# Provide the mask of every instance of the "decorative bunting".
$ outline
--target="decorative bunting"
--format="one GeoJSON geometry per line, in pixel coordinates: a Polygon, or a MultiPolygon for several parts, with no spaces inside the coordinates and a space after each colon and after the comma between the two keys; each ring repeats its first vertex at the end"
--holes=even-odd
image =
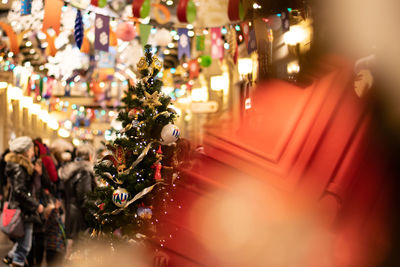
{"type": "Polygon", "coordinates": [[[74,37],[76,42],[77,47],[80,49],[82,45],[84,35],[84,31],[82,17],[81,12],[78,8],[75,21],[74,33],[74,37]]]}
{"type": "Polygon", "coordinates": [[[107,0],[91,0],[91,5],[102,8],[106,6],[107,2],[107,0]]]}
{"type": "Polygon", "coordinates": [[[232,21],[236,21],[240,20],[239,12],[240,0],[229,0],[228,5],[228,18],[232,21]]]}
{"type": "Polygon", "coordinates": [[[280,17],[282,21],[282,31],[285,32],[289,31],[290,26],[289,13],[290,12],[284,11],[281,13],[281,17],[280,17]]]}
{"type": "Polygon", "coordinates": [[[244,43],[246,44],[246,48],[248,49],[248,45],[249,39],[250,28],[248,24],[248,22],[243,22],[242,24],[241,22],[242,33],[243,31],[244,43]]]}
{"type": "Polygon", "coordinates": [[[104,15],[96,14],[95,21],[95,37],[94,48],[97,50],[108,52],[109,46],[109,17],[104,15]]]}
{"type": "Polygon", "coordinates": [[[192,0],[179,0],[177,7],[177,16],[179,21],[185,23],[193,23],[196,18],[196,6],[193,2],[192,0]]]}
{"type": "Polygon", "coordinates": [[[249,34],[248,43],[248,47],[247,45],[248,50],[248,54],[250,54],[256,50],[257,48],[257,44],[255,31],[256,30],[252,29],[249,34]]]}
{"type": "Polygon", "coordinates": [[[190,39],[188,35],[188,30],[184,28],[179,28],[178,31],[179,40],[178,47],[178,58],[180,59],[184,56],[182,55],[186,55],[186,58],[190,58],[190,39]]]}
{"type": "Polygon", "coordinates": [[[150,33],[152,26],[147,24],[140,24],[139,27],[141,42],[142,46],[144,47],[147,43],[150,33]]]}
{"type": "Polygon", "coordinates": [[[45,0],[44,15],[42,30],[42,31],[46,33],[49,28],[52,28],[56,33],[58,36],[60,29],[62,8],[64,4],[64,2],[59,0],[45,0]]]}
{"type": "Polygon", "coordinates": [[[199,51],[204,51],[205,49],[205,36],[203,35],[197,35],[196,38],[196,50],[199,51]]]}
{"type": "Polygon", "coordinates": [[[221,28],[212,28],[211,31],[211,54],[212,58],[220,59],[223,58],[224,51],[221,31],[221,28]]]}
{"type": "Polygon", "coordinates": [[[152,5],[154,8],[153,12],[155,20],[160,24],[165,24],[171,21],[171,14],[167,7],[161,4],[152,4],[152,5]],[[160,15],[160,11],[163,15],[164,17],[163,19],[160,15]]]}
{"type": "Polygon", "coordinates": [[[16,34],[10,25],[0,21],[0,28],[3,29],[7,36],[8,36],[10,48],[10,51],[14,53],[14,55],[17,55],[19,52],[19,46],[17,36],[16,34]]]}
{"type": "Polygon", "coordinates": [[[150,10],[151,4],[150,0],[133,0],[132,7],[132,13],[134,17],[139,18],[145,18],[150,15],[150,10]]]}
{"type": "Polygon", "coordinates": [[[194,60],[189,61],[188,65],[189,71],[189,79],[193,79],[199,76],[200,68],[199,63],[197,59],[192,59],[194,60]]]}
{"type": "Polygon", "coordinates": [[[31,14],[32,6],[32,0],[21,0],[21,15],[27,15],[31,14]]]}

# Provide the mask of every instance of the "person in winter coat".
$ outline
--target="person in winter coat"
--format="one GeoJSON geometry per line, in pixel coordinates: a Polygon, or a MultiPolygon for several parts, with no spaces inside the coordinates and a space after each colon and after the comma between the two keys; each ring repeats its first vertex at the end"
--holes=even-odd
{"type": "Polygon", "coordinates": [[[11,151],[8,149],[6,149],[2,155],[0,157],[0,195],[1,207],[3,206],[4,196],[4,191],[7,185],[7,178],[5,172],[6,163],[5,160],[5,156],[11,151]]]}
{"type": "Polygon", "coordinates": [[[59,178],[65,181],[65,202],[66,218],[65,223],[67,239],[75,240],[78,238],[79,234],[87,230],[88,226],[85,219],[87,196],[88,193],[93,191],[96,185],[93,172],[94,148],[89,145],[82,145],[77,148],[75,161],[66,165],[59,170],[59,178]]]}
{"type": "Polygon", "coordinates": [[[42,170],[40,165],[33,165],[32,162],[34,155],[33,141],[27,136],[17,138],[10,143],[10,153],[5,156],[6,166],[6,175],[10,182],[11,186],[9,200],[10,198],[9,207],[13,208],[19,207],[21,210],[21,214],[24,224],[24,235],[22,238],[18,238],[13,248],[8,252],[8,260],[12,260],[12,266],[24,266],[27,255],[30,251],[32,242],[33,222],[37,221],[40,213],[42,213],[44,208],[35,197],[36,193],[35,194],[34,176],[40,174],[42,170]]]}

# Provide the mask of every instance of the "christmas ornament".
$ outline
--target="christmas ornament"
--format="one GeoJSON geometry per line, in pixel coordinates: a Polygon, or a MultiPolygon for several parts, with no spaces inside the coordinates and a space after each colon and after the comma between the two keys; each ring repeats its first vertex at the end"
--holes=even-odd
{"type": "Polygon", "coordinates": [[[212,58],[208,55],[204,55],[200,57],[200,65],[203,67],[208,67],[210,66],[212,62],[212,58]]]}
{"type": "Polygon", "coordinates": [[[152,168],[155,169],[154,178],[157,181],[162,180],[161,172],[162,166],[161,161],[163,156],[162,155],[161,145],[159,145],[159,147],[156,153],[156,155],[157,161],[153,164],[152,168]]]}
{"type": "Polygon", "coordinates": [[[154,6],[153,12],[155,20],[160,24],[165,24],[171,21],[171,14],[167,7],[161,4],[152,4],[153,8],[154,6]],[[163,13],[164,18],[163,19],[160,15],[160,12],[163,13]]]}
{"type": "Polygon", "coordinates": [[[129,199],[129,194],[127,190],[123,188],[119,188],[113,191],[112,200],[115,205],[119,207],[124,207],[127,203],[128,197],[129,199]]]}
{"type": "Polygon", "coordinates": [[[150,95],[148,92],[144,92],[145,96],[145,100],[143,102],[144,106],[148,106],[148,107],[153,109],[155,107],[163,105],[159,101],[159,93],[157,91],[150,95]]]}
{"type": "Polygon", "coordinates": [[[31,14],[32,6],[32,0],[21,0],[21,15],[27,15],[31,14]]]}
{"type": "Polygon", "coordinates": [[[150,0],[133,0],[132,7],[132,13],[134,17],[139,18],[146,18],[148,15],[149,17],[150,9],[151,5],[150,0]]]}
{"type": "Polygon", "coordinates": [[[157,58],[159,57],[153,56],[152,61],[152,66],[153,70],[155,69],[159,71],[162,69],[162,64],[160,60],[157,58]]]}
{"type": "Polygon", "coordinates": [[[126,153],[124,149],[122,147],[118,146],[107,145],[106,148],[112,152],[112,155],[108,155],[104,156],[101,160],[102,161],[108,160],[112,162],[115,167],[116,167],[119,174],[127,173],[126,166],[126,153]]]}
{"type": "Polygon", "coordinates": [[[193,23],[196,18],[196,6],[192,0],[179,0],[177,8],[177,15],[178,19],[180,22],[189,23],[193,23]]]}
{"type": "Polygon", "coordinates": [[[78,8],[76,15],[74,31],[74,36],[76,43],[77,47],[80,49],[82,46],[84,35],[83,23],[82,18],[81,12],[78,8]]]}
{"type": "Polygon", "coordinates": [[[100,211],[104,210],[104,207],[105,203],[102,203],[97,206],[99,209],[100,210],[102,210],[100,211]]]}
{"type": "Polygon", "coordinates": [[[140,71],[147,69],[149,67],[147,61],[145,57],[141,57],[138,63],[137,64],[137,69],[140,71]]]}
{"type": "Polygon", "coordinates": [[[172,143],[177,141],[180,135],[180,131],[178,127],[176,125],[172,124],[168,124],[164,126],[161,132],[161,136],[162,142],[160,142],[164,145],[168,145],[172,143]]]}
{"type": "Polygon", "coordinates": [[[138,207],[137,212],[136,212],[138,216],[142,219],[151,219],[152,217],[152,212],[151,208],[147,207],[146,208],[143,204],[143,206],[138,207]]]}
{"type": "Polygon", "coordinates": [[[127,22],[123,22],[118,25],[117,28],[116,32],[117,38],[127,42],[132,40],[134,39],[136,34],[134,26],[131,23],[127,22]]]}

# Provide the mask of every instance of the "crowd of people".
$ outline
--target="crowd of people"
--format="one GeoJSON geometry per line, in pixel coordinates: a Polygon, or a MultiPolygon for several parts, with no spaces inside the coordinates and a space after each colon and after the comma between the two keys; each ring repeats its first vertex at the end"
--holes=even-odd
{"type": "Polygon", "coordinates": [[[90,145],[86,144],[75,148],[70,144],[63,140],[49,148],[40,138],[33,140],[29,137],[17,137],[9,143],[9,147],[0,157],[0,196],[2,207],[6,205],[10,209],[20,209],[23,226],[23,236],[16,238],[10,237],[14,245],[7,255],[4,255],[3,262],[11,266],[40,266],[45,259],[47,266],[60,266],[62,261],[67,260],[75,242],[89,229],[85,219],[85,208],[87,193],[91,192],[96,185],[93,170],[93,166],[95,159],[95,149],[90,145]]]}

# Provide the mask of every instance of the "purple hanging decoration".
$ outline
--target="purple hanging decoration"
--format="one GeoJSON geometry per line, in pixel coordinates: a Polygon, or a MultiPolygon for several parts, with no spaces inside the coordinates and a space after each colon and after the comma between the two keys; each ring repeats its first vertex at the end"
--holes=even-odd
{"type": "Polygon", "coordinates": [[[31,14],[32,4],[32,0],[21,0],[21,15],[27,15],[31,14]]]}
{"type": "Polygon", "coordinates": [[[98,14],[96,14],[95,21],[95,37],[94,48],[97,50],[108,52],[109,48],[109,21],[110,17],[98,14]]]}
{"type": "Polygon", "coordinates": [[[249,34],[248,47],[248,53],[249,55],[253,52],[257,50],[257,44],[255,31],[256,30],[252,29],[249,34]]]}
{"type": "Polygon", "coordinates": [[[186,55],[186,58],[189,59],[190,57],[190,47],[191,47],[190,43],[190,39],[188,35],[188,30],[184,28],[179,28],[178,31],[179,40],[178,43],[178,58],[180,59],[184,56],[182,55],[186,55]]]}
{"type": "Polygon", "coordinates": [[[78,8],[75,21],[74,33],[74,37],[76,42],[77,47],[80,49],[82,45],[84,34],[84,30],[82,18],[81,12],[78,8]]]}

